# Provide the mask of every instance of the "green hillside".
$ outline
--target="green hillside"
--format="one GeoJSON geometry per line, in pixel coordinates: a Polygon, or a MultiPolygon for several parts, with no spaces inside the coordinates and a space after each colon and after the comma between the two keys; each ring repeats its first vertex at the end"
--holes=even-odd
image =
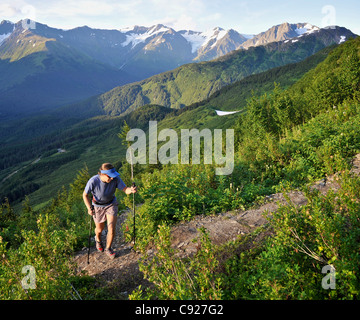
{"type": "Polygon", "coordinates": [[[295,83],[307,72],[314,68],[327,57],[327,55],[337,46],[330,46],[299,62],[271,69],[265,72],[246,77],[244,79],[227,86],[214,93],[207,99],[200,103],[211,108],[221,107],[222,111],[240,110],[246,106],[249,99],[253,96],[258,96],[268,92],[272,91],[274,87],[274,83],[277,83],[281,88],[286,89],[295,83]]]}
{"type": "Polygon", "coordinates": [[[0,114],[8,119],[23,117],[30,113],[40,113],[68,103],[73,103],[94,95],[102,93],[114,87],[131,81],[132,77],[117,69],[98,62],[84,54],[61,43],[52,38],[48,38],[37,35],[28,30],[24,30],[19,25],[8,39],[0,47],[0,114]]]}
{"type": "MultiPolygon", "coordinates": [[[[30,118],[26,121],[21,120],[17,122],[3,123],[0,127],[3,138],[0,182],[17,170],[20,170],[2,183],[1,197],[7,196],[11,202],[20,203],[26,193],[31,193],[31,204],[39,204],[53,196],[53,191],[71,182],[74,173],[86,164],[91,171],[95,172],[101,159],[116,162],[124,159],[125,152],[116,135],[122,129],[123,117],[97,117],[84,121],[72,117],[72,113],[61,116],[51,114],[30,118]],[[61,154],[57,153],[57,148],[63,148],[68,152],[61,154]],[[30,164],[40,158],[39,163],[30,164]],[[103,145],[109,146],[103,149],[103,145]]],[[[273,69],[260,74],[251,76],[219,91],[206,100],[178,110],[157,106],[144,106],[127,115],[125,119],[131,127],[148,131],[148,120],[159,120],[158,129],[172,128],[180,132],[180,129],[225,128],[234,127],[241,113],[232,116],[218,117],[213,109],[225,110],[235,105],[237,109],[245,108],[248,99],[255,93],[272,92],[275,82],[286,86],[298,79],[325,58],[331,49],[329,47],[301,62],[273,69]]]]}
{"type": "Polygon", "coordinates": [[[272,43],[265,46],[252,47],[247,50],[238,50],[213,61],[184,65],[174,70],[157,75],[142,81],[116,88],[106,93],[82,103],[72,106],[71,109],[81,113],[85,112],[89,107],[92,111],[95,106],[105,114],[116,115],[131,111],[140,106],[148,104],[155,104],[178,109],[190,104],[204,100],[223,87],[240,80],[250,75],[262,72],[280,66],[301,61],[328,46],[335,43],[333,36],[345,33],[349,36],[353,34],[342,27],[334,30],[321,29],[318,33],[297,39],[297,41],[272,43]]]}
{"type": "MultiPolygon", "coordinates": [[[[2,202],[6,196],[11,203],[19,205],[24,198],[25,194],[31,194],[31,204],[38,205],[51,199],[60,188],[73,180],[73,175],[86,166],[93,172],[97,172],[99,163],[110,161],[120,166],[125,156],[125,150],[117,136],[125,119],[130,125],[145,128],[151,118],[160,120],[171,111],[167,108],[154,106],[146,106],[123,118],[97,117],[83,121],[65,117],[60,121],[50,115],[31,118],[16,131],[10,132],[8,144],[2,146],[1,151],[3,155],[1,164],[2,168],[0,176],[1,194],[2,202]],[[33,137],[21,139],[27,133],[33,137]],[[63,153],[57,151],[64,148],[63,153]]],[[[6,125],[2,130],[6,131],[6,125]]]]}
{"type": "MultiPolygon", "coordinates": [[[[235,130],[235,161],[233,174],[226,176],[216,176],[214,165],[171,165],[147,167],[135,166],[135,172],[139,191],[135,200],[143,205],[137,209],[137,248],[143,256],[139,266],[145,278],[151,285],[148,290],[144,285],[130,294],[131,299],[308,300],[358,300],[360,295],[359,267],[360,211],[359,202],[360,178],[349,173],[354,156],[360,153],[359,125],[360,121],[360,38],[346,42],[331,51],[326,59],[286,90],[276,87],[272,92],[250,98],[244,114],[238,118],[235,130]],[[306,194],[307,204],[299,207],[294,204],[283,205],[274,213],[268,224],[219,247],[212,243],[204,230],[196,253],[189,259],[182,260],[175,249],[170,247],[169,227],[201,214],[208,215],[250,208],[265,201],[265,196],[275,192],[286,192],[297,188],[306,194]],[[308,187],[311,182],[330,178],[340,184],[337,192],[329,191],[326,196],[308,187]],[[326,266],[336,270],[336,289],[325,289],[322,281],[326,275],[323,271],[326,266]],[[154,257],[147,256],[150,243],[154,249],[154,257]]],[[[112,299],[121,288],[114,286],[114,282],[101,283],[94,277],[76,275],[75,268],[70,262],[72,251],[81,249],[86,242],[88,226],[81,193],[88,178],[95,171],[78,169],[73,171],[74,180],[67,190],[50,190],[57,193],[46,208],[36,211],[31,206],[31,197],[23,203],[23,208],[16,214],[8,201],[0,207],[0,255],[4,263],[0,264],[1,299],[69,299],[74,285],[84,299],[112,299]],[[19,275],[24,264],[36,267],[37,289],[25,291],[14,278],[14,269],[19,275]]],[[[94,130],[92,138],[81,137],[89,142],[86,149],[97,148],[99,158],[114,147],[115,136],[107,140],[97,131],[96,120],[104,124],[105,118],[97,118],[86,123],[94,130]]],[[[144,112],[138,113],[144,127],[149,119],[171,117],[166,108],[150,105],[148,118],[144,112]]],[[[33,171],[42,170],[44,176],[51,157],[71,156],[70,153],[48,155],[44,164],[40,161],[32,165],[33,171]]],[[[129,164],[115,163],[125,179],[129,178],[129,164]]],[[[123,226],[128,227],[127,240],[132,236],[132,219],[128,219],[123,226]]],[[[121,127],[115,127],[112,119],[108,119],[109,130],[121,133],[121,127]]],[[[118,197],[122,206],[127,204],[128,198],[118,197]]],[[[129,118],[131,128],[138,118],[129,118]]],[[[196,110],[195,106],[177,116],[196,110]]],[[[69,142],[69,149],[80,147],[69,142]]],[[[71,169],[64,164],[63,173],[71,169]]]]}
{"type": "MultiPolygon", "coordinates": [[[[358,201],[360,178],[349,173],[354,156],[360,152],[360,136],[358,128],[360,117],[360,37],[342,45],[330,53],[326,59],[287,90],[275,88],[272,93],[254,97],[249,102],[244,115],[237,119],[235,166],[232,176],[222,177],[214,176],[214,166],[198,165],[169,165],[158,171],[141,175],[143,206],[138,210],[137,233],[145,252],[151,238],[160,253],[149,261],[145,259],[139,264],[147,279],[155,285],[148,290],[140,289],[132,294],[132,299],[198,299],[325,300],[358,299],[360,292],[358,269],[360,265],[358,257],[360,209],[358,201]],[[225,245],[218,247],[212,244],[205,232],[197,253],[188,261],[177,258],[178,251],[170,246],[169,226],[201,214],[214,214],[247,208],[264,201],[264,197],[272,193],[294,190],[305,191],[308,203],[301,208],[291,203],[283,206],[272,215],[269,224],[248,236],[241,236],[225,245]],[[313,181],[335,179],[341,186],[338,193],[330,192],[326,195],[308,188],[313,181]],[[324,290],[320,283],[325,276],[321,271],[324,266],[330,266],[336,270],[336,290],[324,290]],[[335,84],[331,91],[327,90],[329,82],[335,84]]],[[[131,218],[126,222],[131,231],[131,218]]]]}

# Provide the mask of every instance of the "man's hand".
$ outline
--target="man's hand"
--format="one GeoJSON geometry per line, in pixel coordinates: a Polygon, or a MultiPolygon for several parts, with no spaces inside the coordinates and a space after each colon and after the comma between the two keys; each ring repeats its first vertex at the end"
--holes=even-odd
{"type": "Polygon", "coordinates": [[[137,192],[137,188],[135,184],[133,183],[134,184],[130,187],[126,187],[122,190],[128,195],[129,195],[137,192]]]}
{"type": "Polygon", "coordinates": [[[88,214],[92,216],[95,214],[94,206],[92,204],[89,208],[88,206],[88,214]]]}
{"type": "Polygon", "coordinates": [[[95,214],[94,207],[91,202],[91,201],[88,196],[88,195],[84,190],[83,195],[83,200],[88,211],[88,214],[92,216],[95,214]]]}
{"type": "Polygon", "coordinates": [[[134,182],[133,183],[131,187],[130,186],[131,192],[132,193],[136,193],[137,192],[137,188],[134,182]]]}

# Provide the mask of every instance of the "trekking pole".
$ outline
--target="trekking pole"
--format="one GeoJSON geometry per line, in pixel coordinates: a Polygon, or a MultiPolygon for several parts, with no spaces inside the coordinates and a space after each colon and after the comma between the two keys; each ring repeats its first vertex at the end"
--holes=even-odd
{"type": "MultiPolygon", "coordinates": [[[[134,244],[135,246],[136,230],[136,226],[135,222],[136,224],[135,217],[135,195],[133,192],[133,236],[134,244]]],[[[135,187],[135,182],[132,182],[132,186],[135,187]]]]}
{"type": "MultiPolygon", "coordinates": [[[[133,237],[134,245],[135,247],[136,231],[136,227],[135,210],[135,195],[133,192],[133,237]]],[[[133,163],[133,150],[130,146],[131,162],[131,173],[132,187],[134,187],[136,186],[134,180],[133,163]]]]}
{"type": "MultiPolygon", "coordinates": [[[[89,231],[88,246],[88,251],[87,264],[89,264],[90,247],[91,243],[91,236],[92,222],[93,218],[94,217],[90,216],[90,224],[89,231]]],[[[93,206],[91,206],[91,209],[94,214],[95,214],[95,211],[93,206]]]]}

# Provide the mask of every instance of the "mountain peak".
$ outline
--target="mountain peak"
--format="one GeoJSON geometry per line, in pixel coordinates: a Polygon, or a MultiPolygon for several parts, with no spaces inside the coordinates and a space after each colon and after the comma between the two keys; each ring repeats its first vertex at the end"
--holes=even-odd
{"type": "Polygon", "coordinates": [[[273,26],[266,31],[261,33],[257,35],[245,42],[241,47],[246,48],[253,46],[263,45],[271,42],[284,41],[292,39],[292,38],[301,37],[306,34],[309,34],[321,30],[319,28],[306,22],[307,23],[301,23],[291,24],[287,22],[277,25],[273,26]]]}
{"type": "Polygon", "coordinates": [[[11,22],[7,20],[3,20],[0,24],[0,43],[2,42],[1,40],[1,36],[10,35],[14,29],[14,23],[11,22]]]}
{"type": "Polygon", "coordinates": [[[215,32],[220,31],[224,31],[224,29],[220,27],[217,27],[213,28],[214,33],[215,32]]]}
{"type": "Polygon", "coordinates": [[[170,28],[162,24],[157,24],[150,27],[150,28],[153,32],[161,29],[170,29],[170,28]]]}
{"type": "Polygon", "coordinates": [[[3,20],[0,22],[0,26],[7,25],[14,25],[14,23],[8,20],[3,20]]]}
{"type": "Polygon", "coordinates": [[[135,25],[133,29],[121,29],[120,32],[124,33],[126,36],[126,40],[120,44],[123,48],[131,44],[133,49],[135,47],[140,43],[144,43],[150,38],[159,34],[164,33],[171,31],[172,31],[172,29],[161,24],[156,24],[158,25],[154,25],[149,28],[145,27],[136,26],[135,25]]]}

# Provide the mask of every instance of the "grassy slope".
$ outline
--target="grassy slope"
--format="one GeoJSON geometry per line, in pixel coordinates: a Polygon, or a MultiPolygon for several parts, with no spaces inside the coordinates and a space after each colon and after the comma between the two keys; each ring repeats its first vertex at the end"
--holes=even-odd
{"type": "Polygon", "coordinates": [[[223,87],[240,80],[250,75],[262,72],[280,66],[301,61],[334,42],[328,31],[323,30],[316,35],[311,35],[301,38],[296,42],[280,42],[233,52],[213,61],[184,65],[174,70],[157,75],[145,80],[113,89],[107,93],[70,107],[77,112],[83,113],[91,106],[92,110],[95,104],[107,114],[116,115],[131,111],[142,105],[149,104],[156,104],[177,109],[205,99],[223,87]]]}
{"type": "Polygon", "coordinates": [[[300,62],[272,69],[259,74],[253,75],[223,88],[212,95],[207,99],[181,110],[176,110],[169,114],[169,116],[159,124],[159,128],[172,128],[176,129],[185,128],[218,128],[223,129],[233,127],[241,112],[234,115],[224,116],[221,117],[216,115],[215,109],[219,109],[225,111],[245,110],[247,102],[253,95],[257,96],[271,92],[274,88],[274,82],[278,83],[284,89],[294,84],[306,73],[315,67],[326,58],[329,53],[336,47],[332,46],[324,49],[312,56],[300,62]]]}
{"type": "Polygon", "coordinates": [[[122,85],[131,81],[132,77],[117,69],[97,62],[88,56],[53,39],[39,36],[28,31],[23,32],[15,31],[0,48],[0,111],[2,115],[22,117],[25,112],[38,112],[43,109],[50,109],[68,103],[73,103],[94,95],[102,93],[118,85],[122,85]]]}
{"type": "MultiPolygon", "coordinates": [[[[6,181],[6,187],[10,190],[16,188],[19,184],[34,183],[39,185],[39,189],[33,192],[30,197],[33,204],[39,204],[49,199],[64,185],[68,185],[74,178],[77,172],[86,165],[89,169],[90,173],[95,174],[100,163],[109,161],[119,164],[119,160],[124,159],[125,149],[117,135],[121,130],[122,118],[116,117],[96,117],[68,127],[65,131],[58,129],[55,134],[49,136],[48,147],[24,161],[16,168],[12,167],[3,171],[0,177],[1,180],[17,169],[22,169],[6,181]],[[66,149],[67,153],[57,153],[56,149],[60,147],[66,149]],[[41,160],[35,164],[30,164],[40,156],[41,160]]],[[[194,128],[200,129],[205,128],[226,128],[233,127],[241,112],[233,116],[220,117],[215,114],[214,108],[227,109],[225,102],[231,99],[243,102],[252,95],[250,88],[257,84],[256,89],[260,92],[271,92],[275,81],[285,84],[290,79],[296,80],[320,61],[324,59],[330,49],[326,49],[303,62],[270,70],[261,74],[252,76],[224,89],[205,101],[179,110],[171,110],[165,107],[143,107],[130,114],[126,117],[127,121],[132,128],[142,128],[146,131],[148,127],[148,119],[159,120],[158,131],[164,128],[172,128],[176,130],[183,128],[189,129],[194,128]]],[[[25,142],[29,146],[40,146],[39,141],[46,141],[46,136],[39,133],[38,138],[25,142]]],[[[13,148],[20,149],[12,139],[13,148]]],[[[41,120],[51,124],[51,118],[41,120]]],[[[25,133],[20,130],[16,134],[21,135],[25,133]]]]}

